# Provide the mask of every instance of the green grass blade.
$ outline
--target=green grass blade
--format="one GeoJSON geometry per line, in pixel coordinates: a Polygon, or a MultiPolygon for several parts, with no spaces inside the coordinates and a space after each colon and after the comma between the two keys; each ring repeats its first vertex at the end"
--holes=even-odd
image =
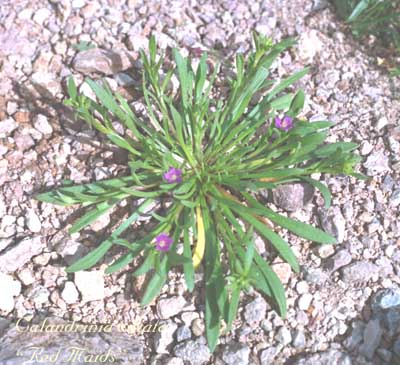
{"type": "Polygon", "coordinates": [[[99,246],[88,254],[71,265],[65,271],[69,273],[88,269],[95,265],[107,252],[111,248],[112,244],[113,244],[111,240],[106,240],[99,246]]]}
{"type": "Polygon", "coordinates": [[[310,68],[304,68],[304,69],[295,73],[282,81],[269,92],[267,96],[267,101],[271,101],[273,97],[303,77],[308,73],[309,69],[310,68]]]}
{"type": "Polygon", "coordinates": [[[325,208],[327,209],[330,207],[331,203],[331,194],[329,188],[327,187],[322,183],[321,182],[311,178],[305,177],[307,176],[303,176],[300,178],[313,186],[318,189],[321,193],[324,199],[325,204],[325,208]]]}
{"type": "Polygon", "coordinates": [[[279,311],[282,318],[285,318],[287,310],[285,291],[277,275],[263,258],[255,251],[255,261],[257,265],[261,270],[271,290],[273,298],[275,299],[278,305],[279,311]]]}
{"type": "Polygon", "coordinates": [[[287,242],[267,227],[265,225],[252,215],[248,213],[246,207],[240,205],[236,203],[234,204],[229,203],[226,199],[223,203],[228,203],[231,207],[234,211],[250,224],[265,238],[270,241],[275,248],[279,254],[285,261],[289,263],[292,268],[295,272],[299,272],[299,265],[295,256],[289,246],[287,242]]]}
{"type": "Polygon", "coordinates": [[[233,322],[236,317],[239,305],[241,289],[239,286],[235,285],[232,289],[230,301],[229,306],[229,311],[226,331],[230,331],[233,322]]]}
{"type": "Polygon", "coordinates": [[[106,274],[111,274],[120,270],[124,267],[128,265],[132,262],[135,257],[135,254],[132,252],[128,252],[128,253],[124,255],[114,262],[112,265],[108,266],[106,270],[105,271],[106,274]]]}
{"type": "Polygon", "coordinates": [[[151,252],[147,251],[146,250],[145,255],[147,255],[144,261],[140,267],[134,272],[133,271],[133,276],[140,276],[146,273],[151,270],[154,266],[154,254],[151,252]]]}
{"type": "Polygon", "coordinates": [[[75,222],[69,230],[69,233],[72,234],[78,232],[92,223],[114,206],[118,201],[116,201],[112,203],[105,202],[98,204],[97,205],[95,209],[91,210],[85,214],[75,222]]]}
{"type": "Polygon", "coordinates": [[[167,257],[165,256],[162,261],[160,265],[160,270],[161,276],[157,271],[149,282],[147,286],[144,294],[141,301],[141,305],[144,306],[148,305],[160,292],[165,283],[167,279],[167,273],[169,268],[168,263],[167,257]]]}
{"type": "Polygon", "coordinates": [[[330,235],[323,231],[312,226],[299,221],[296,221],[286,217],[274,212],[270,209],[257,202],[250,194],[243,192],[242,194],[251,205],[255,208],[257,213],[267,218],[292,232],[299,236],[310,240],[316,242],[324,244],[332,244],[336,243],[336,239],[330,235]]]}

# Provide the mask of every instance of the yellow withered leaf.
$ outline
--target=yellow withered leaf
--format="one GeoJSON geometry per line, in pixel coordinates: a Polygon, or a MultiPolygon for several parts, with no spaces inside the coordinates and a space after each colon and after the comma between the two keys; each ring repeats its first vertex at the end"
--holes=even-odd
{"type": "Polygon", "coordinates": [[[200,264],[203,258],[205,250],[205,235],[203,219],[201,209],[199,205],[198,207],[196,207],[197,229],[197,242],[193,255],[192,259],[194,268],[196,269],[200,264]]]}

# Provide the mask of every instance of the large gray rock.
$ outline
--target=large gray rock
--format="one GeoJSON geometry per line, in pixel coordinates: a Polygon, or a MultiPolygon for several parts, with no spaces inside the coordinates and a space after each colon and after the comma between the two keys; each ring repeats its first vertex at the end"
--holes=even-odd
{"type": "Polygon", "coordinates": [[[367,170],[367,175],[369,176],[378,174],[389,171],[390,170],[389,163],[389,157],[384,154],[383,150],[381,150],[374,153],[369,156],[364,164],[364,166],[367,170]]]}
{"type": "Polygon", "coordinates": [[[175,296],[168,298],[160,299],[157,304],[157,313],[160,319],[167,319],[172,317],[180,313],[186,304],[186,300],[181,296],[175,296]]]}
{"type": "Polygon", "coordinates": [[[249,364],[249,362],[250,348],[246,345],[242,343],[230,343],[225,349],[223,353],[222,357],[226,364],[231,365],[245,365],[249,364]]]}
{"type": "Polygon", "coordinates": [[[279,207],[285,210],[290,211],[296,211],[302,209],[312,198],[314,191],[313,187],[307,184],[295,183],[293,184],[287,184],[281,185],[277,188],[272,191],[273,202],[279,207]]]}
{"type": "Polygon", "coordinates": [[[361,343],[363,339],[363,335],[365,327],[365,323],[360,321],[356,321],[352,323],[352,331],[350,336],[346,338],[344,342],[344,346],[350,351],[354,351],[361,343]]]}
{"type": "Polygon", "coordinates": [[[36,347],[36,354],[43,359],[50,357],[42,362],[58,365],[72,363],[79,365],[83,365],[89,362],[98,364],[103,363],[112,363],[118,365],[138,364],[143,363],[143,343],[133,336],[120,331],[111,325],[102,328],[98,327],[98,331],[68,331],[65,325],[78,325],[74,322],[65,322],[60,319],[54,318],[38,319],[34,322],[20,321],[17,327],[14,323],[0,331],[0,365],[14,365],[30,362],[36,347]],[[53,326],[53,333],[44,329],[49,325],[61,325],[56,332],[53,326]],[[29,331],[24,329],[34,329],[34,323],[40,327],[38,332],[29,331]],[[86,349],[80,352],[75,348],[86,349]],[[44,330],[40,329],[42,325],[44,330]]]}
{"type": "Polygon", "coordinates": [[[375,318],[379,319],[381,326],[385,327],[388,335],[392,337],[400,333],[400,289],[394,287],[389,289],[384,289],[377,292],[372,302],[372,308],[375,318]]]}
{"type": "Polygon", "coordinates": [[[154,346],[157,353],[169,353],[168,347],[172,344],[174,340],[173,336],[177,329],[178,325],[171,320],[164,323],[164,329],[154,335],[154,346]]]}
{"type": "Polygon", "coordinates": [[[336,238],[338,243],[342,243],[344,241],[345,235],[346,222],[339,208],[340,207],[331,207],[330,209],[321,211],[319,215],[321,225],[323,229],[332,235],[336,238]]]}
{"type": "Polygon", "coordinates": [[[251,325],[257,324],[261,321],[266,318],[267,305],[266,301],[263,298],[259,297],[254,300],[248,304],[246,305],[245,310],[244,316],[247,323],[251,325]]]}
{"type": "Polygon", "coordinates": [[[0,271],[7,273],[13,273],[18,269],[31,260],[31,258],[41,253],[43,249],[43,246],[41,242],[41,236],[30,238],[26,238],[21,241],[16,245],[2,254],[0,256],[0,271]]]}
{"type": "Polygon", "coordinates": [[[300,358],[296,363],[296,365],[323,365],[321,364],[328,365],[352,365],[351,359],[348,355],[343,352],[331,349],[324,352],[322,352],[300,358]]]}
{"type": "Polygon", "coordinates": [[[361,345],[359,350],[362,355],[371,360],[373,356],[380,343],[382,337],[383,331],[380,325],[379,319],[370,320],[365,328],[363,338],[363,344],[361,345]]]}
{"type": "Polygon", "coordinates": [[[372,276],[379,273],[379,268],[375,264],[365,261],[360,261],[347,266],[342,269],[343,279],[346,282],[366,282],[370,280],[372,276]]]}
{"type": "Polygon", "coordinates": [[[374,299],[373,308],[376,310],[384,310],[396,307],[400,307],[400,289],[394,288],[390,289],[387,289],[381,290],[377,292],[374,299]]]}
{"type": "Polygon", "coordinates": [[[260,357],[261,364],[273,364],[273,361],[278,351],[276,347],[269,347],[261,352],[260,357]]]}
{"type": "Polygon", "coordinates": [[[330,258],[327,263],[327,268],[333,272],[339,269],[344,266],[349,265],[352,259],[351,255],[347,250],[343,249],[339,251],[336,254],[330,258]]]}
{"type": "Polygon", "coordinates": [[[174,349],[174,355],[181,358],[185,361],[192,365],[201,365],[207,362],[210,358],[211,354],[205,342],[204,338],[200,338],[196,341],[188,340],[178,344],[174,349]]]}
{"type": "Polygon", "coordinates": [[[80,52],[75,56],[73,63],[74,70],[81,72],[85,74],[98,73],[109,75],[118,73],[132,67],[132,63],[126,53],[95,48],[80,52]]]}

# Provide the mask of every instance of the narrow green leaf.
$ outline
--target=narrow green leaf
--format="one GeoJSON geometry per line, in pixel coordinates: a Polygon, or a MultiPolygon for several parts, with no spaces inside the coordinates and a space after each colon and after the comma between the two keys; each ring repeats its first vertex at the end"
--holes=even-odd
{"type": "Polygon", "coordinates": [[[71,75],[68,79],[68,89],[69,97],[73,100],[75,100],[77,96],[77,89],[76,85],[72,76],[71,75]]]}
{"type": "Polygon", "coordinates": [[[144,261],[140,267],[133,273],[133,276],[140,276],[146,273],[151,270],[154,266],[155,261],[154,259],[154,255],[153,251],[147,251],[146,250],[145,255],[147,255],[144,261]]]}
{"type": "Polygon", "coordinates": [[[305,95],[303,91],[301,90],[299,90],[296,94],[292,101],[290,105],[290,114],[293,116],[295,116],[303,109],[305,101],[305,95]]]}
{"type": "Polygon", "coordinates": [[[255,200],[250,194],[243,192],[242,194],[251,205],[255,208],[257,213],[266,217],[272,221],[289,230],[301,237],[311,240],[315,242],[326,244],[332,244],[336,243],[336,239],[330,235],[323,231],[312,226],[299,221],[296,221],[281,215],[264,206],[255,200]]]}
{"type": "Polygon", "coordinates": [[[233,322],[236,317],[238,309],[240,297],[241,288],[239,286],[235,285],[234,285],[231,292],[231,296],[229,306],[229,310],[227,327],[226,331],[230,331],[233,322]]]}
{"type": "Polygon", "coordinates": [[[128,252],[128,253],[124,255],[114,262],[112,265],[108,266],[106,270],[105,271],[106,274],[111,274],[120,270],[124,267],[130,264],[133,260],[135,256],[133,252],[128,252]]]}
{"type": "Polygon", "coordinates": [[[161,275],[157,273],[155,273],[146,288],[145,292],[141,301],[141,305],[144,306],[148,305],[160,292],[167,279],[167,273],[169,268],[168,263],[167,257],[165,256],[162,261],[160,267],[160,271],[161,275]]]}
{"type": "Polygon", "coordinates": [[[105,202],[98,204],[97,205],[95,209],[91,210],[85,214],[75,222],[69,230],[69,233],[72,234],[78,232],[85,227],[91,224],[92,223],[114,206],[118,201],[116,201],[112,203],[105,202]]]}
{"type": "Polygon", "coordinates": [[[88,269],[95,265],[107,252],[111,248],[112,244],[113,244],[111,240],[105,240],[102,244],[82,258],[75,262],[66,269],[66,272],[75,272],[88,269]]]}
{"type": "Polygon", "coordinates": [[[359,147],[359,145],[355,143],[349,142],[335,142],[337,143],[332,143],[325,145],[321,147],[317,150],[315,151],[315,155],[320,158],[325,158],[337,152],[337,151],[348,152],[354,150],[359,147]]]}
{"type": "Polygon", "coordinates": [[[277,275],[263,258],[255,251],[255,261],[257,265],[261,270],[265,277],[268,283],[273,295],[273,297],[276,301],[278,305],[279,311],[282,318],[285,318],[287,309],[285,291],[277,275]]]}
{"type": "Polygon", "coordinates": [[[240,205],[236,203],[234,204],[230,203],[228,200],[224,199],[223,202],[231,206],[234,211],[249,223],[264,237],[271,242],[279,254],[285,261],[289,263],[292,268],[295,272],[299,272],[299,265],[295,256],[289,246],[287,242],[285,241],[278,235],[272,231],[252,215],[248,213],[246,207],[240,205]]]}
{"type": "Polygon", "coordinates": [[[206,241],[207,243],[205,254],[205,267],[206,295],[205,305],[206,303],[205,316],[206,333],[209,350],[213,352],[217,344],[220,331],[220,312],[219,299],[222,293],[217,291],[217,284],[216,282],[218,274],[217,262],[219,262],[218,247],[218,242],[215,230],[210,218],[208,208],[202,208],[206,241]]]}
{"type": "Polygon", "coordinates": [[[301,179],[307,182],[316,188],[320,191],[324,199],[325,204],[325,208],[328,209],[330,207],[331,201],[331,194],[329,188],[322,183],[314,179],[306,177],[307,176],[302,176],[301,179]]]}
{"type": "Polygon", "coordinates": [[[283,80],[268,93],[267,98],[268,101],[271,101],[273,97],[285,89],[289,86],[303,77],[308,73],[309,69],[310,68],[304,68],[304,69],[295,73],[287,78],[283,80]]]}

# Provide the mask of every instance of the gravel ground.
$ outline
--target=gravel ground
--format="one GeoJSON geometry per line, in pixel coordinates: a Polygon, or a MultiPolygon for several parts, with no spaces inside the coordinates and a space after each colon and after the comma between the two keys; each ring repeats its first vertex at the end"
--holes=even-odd
{"type": "MultiPolygon", "coordinates": [[[[27,357],[28,346],[44,346],[49,353],[68,343],[91,349],[101,348],[116,353],[120,364],[319,364],[345,365],[374,364],[394,365],[400,363],[400,220],[400,125],[399,81],[388,77],[375,67],[376,60],[348,35],[325,0],[214,1],[66,0],[2,0],[0,11],[0,364],[17,364],[27,357]],[[104,144],[104,138],[73,119],[70,111],[62,104],[67,78],[71,73],[79,84],[85,76],[106,77],[113,89],[133,99],[129,87],[138,75],[137,50],[146,46],[149,34],[155,34],[162,48],[177,46],[184,50],[193,47],[217,50],[220,58],[249,50],[252,28],[278,40],[288,36],[299,36],[299,46],[287,52],[275,65],[275,73],[281,77],[308,64],[312,71],[299,83],[309,97],[304,116],[311,119],[326,119],[337,122],[328,140],[357,141],[363,159],[361,171],[373,178],[365,182],[346,177],[318,177],[330,187],[333,194],[332,208],[324,211],[322,198],[316,193],[309,197],[303,186],[292,186],[274,196],[275,205],[291,216],[323,227],[337,237],[339,245],[317,247],[292,236],[288,237],[303,267],[300,275],[292,275],[286,264],[275,261],[274,268],[286,285],[289,307],[287,319],[282,321],[258,293],[243,294],[234,330],[222,338],[213,357],[205,345],[200,278],[193,295],[186,293],[181,273],[172,274],[160,297],[147,309],[138,305],[143,279],[133,279],[126,270],[110,276],[103,276],[104,264],[89,272],[67,275],[65,267],[93,247],[114,223],[108,216],[83,233],[70,236],[65,229],[80,212],[37,202],[31,198],[33,194],[68,179],[77,183],[103,179],[123,172],[126,155],[104,144]],[[39,318],[102,324],[121,323],[132,333],[88,337],[57,334],[50,338],[42,333],[20,337],[11,322],[29,315],[39,318]],[[136,323],[154,323],[166,325],[161,333],[141,333],[140,328],[126,326],[136,323]],[[73,47],[80,42],[91,42],[95,48],[82,52],[73,47]]],[[[258,250],[265,252],[264,242],[258,241],[258,250]]],[[[91,94],[84,85],[80,91],[91,94]]],[[[135,234],[140,234],[142,221],[135,234]]],[[[104,263],[112,261],[111,254],[104,263]]],[[[91,362],[102,363],[100,358],[91,362]]]]}

